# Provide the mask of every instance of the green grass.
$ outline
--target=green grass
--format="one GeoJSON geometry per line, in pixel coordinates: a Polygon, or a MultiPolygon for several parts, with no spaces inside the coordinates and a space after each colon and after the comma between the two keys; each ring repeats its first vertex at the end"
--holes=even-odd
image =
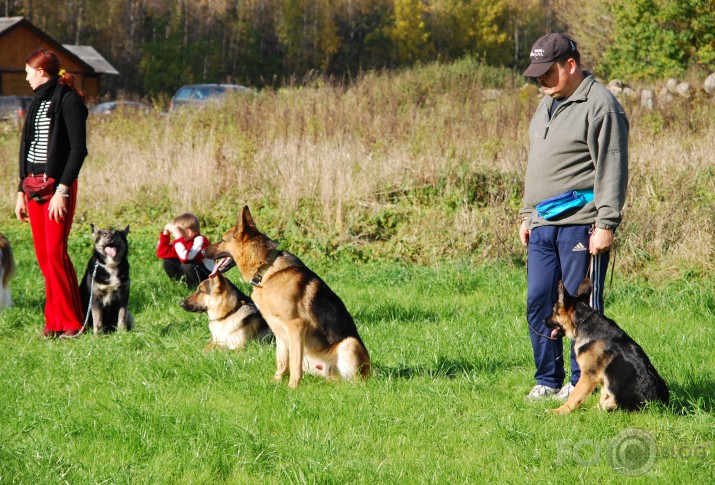
{"type": "MultiPolygon", "coordinates": [[[[522,267],[497,262],[476,267],[466,262],[446,261],[429,267],[304,258],[344,300],[355,320],[379,373],[364,384],[332,383],[307,375],[296,391],[273,381],[274,346],[253,344],[241,352],[203,351],[209,336],[206,316],[184,312],[177,304],[189,291],[165,278],[154,254],[156,228],[133,227],[130,234],[132,287],[130,307],[136,318],[136,331],[99,337],[87,336],[70,342],[41,340],[43,284],[31,247],[28,227],[13,223],[2,229],[13,241],[19,273],[10,285],[16,306],[0,314],[0,483],[424,483],[622,482],[629,477],[616,469],[621,462],[628,472],[646,462],[650,454],[638,455],[638,446],[618,448],[629,428],[641,431],[628,443],[653,444],[655,461],[645,474],[632,478],[636,483],[708,483],[712,477],[715,434],[715,358],[712,351],[715,290],[712,280],[644,282],[630,275],[617,274],[607,301],[607,312],[642,345],[670,386],[672,399],[670,406],[652,406],[638,413],[594,411],[597,398],[592,396],[584,409],[560,418],[543,413],[554,402],[526,403],[523,398],[533,384],[533,366],[524,313],[525,277],[522,267]]],[[[87,224],[77,224],[71,238],[71,254],[80,277],[90,253],[87,224]]],[[[238,283],[235,269],[228,275],[238,283]]]]}

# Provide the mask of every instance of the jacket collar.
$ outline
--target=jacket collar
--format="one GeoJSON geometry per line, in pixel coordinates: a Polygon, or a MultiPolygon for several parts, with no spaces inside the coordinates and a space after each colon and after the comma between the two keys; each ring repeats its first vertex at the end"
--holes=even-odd
{"type": "Polygon", "coordinates": [[[43,84],[37,87],[34,91],[34,95],[36,99],[43,100],[49,99],[53,95],[58,84],[58,78],[54,77],[43,84]]]}
{"type": "MultiPolygon", "coordinates": [[[[593,85],[596,82],[593,74],[588,71],[583,71],[584,78],[574,92],[566,98],[561,101],[565,105],[576,102],[581,102],[586,101],[593,85]]],[[[547,96],[546,106],[547,104],[547,113],[551,112],[551,107],[554,101],[552,97],[547,96]]]]}

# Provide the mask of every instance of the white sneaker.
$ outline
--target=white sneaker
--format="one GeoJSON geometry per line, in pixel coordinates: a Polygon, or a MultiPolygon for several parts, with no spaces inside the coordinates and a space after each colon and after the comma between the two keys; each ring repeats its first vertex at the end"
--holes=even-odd
{"type": "Polygon", "coordinates": [[[559,392],[554,395],[553,394],[553,399],[559,401],[566,402],[570,394],[574,389],[574,385],[569,382],[568,384],[562,387],[559,391],[559,392]]]}
{"type": "Polygon", "coordinates": [[[534,401],[546,398],[550,396],[554,396],[558,391],[558,389],[550,387],[543,385],[536,385],[525,398],[528,401],[534,401]]]}

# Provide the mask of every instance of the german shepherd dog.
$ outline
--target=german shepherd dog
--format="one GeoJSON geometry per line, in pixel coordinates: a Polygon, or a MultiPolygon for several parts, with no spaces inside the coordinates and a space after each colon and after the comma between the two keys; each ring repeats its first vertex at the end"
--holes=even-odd
{"type": "Polygon", "coordinates": [[[134,325],[134,319],[128,309],[130,285],[127,236],[129,232],[129,225],[123,231],[112,228],[103,231],[91,224],[92,238],[94,242],[93,253],[89,261],[84,275],[80,283],[80,292],[83,308],[87,309],[91,302],[91,306],[86,326],[93,325],[95,334],[110,332],[117,330],[131,330],[134,325]]]}
{"type": "Polygon", "coordinates": [[[544,323],[551,331],[552,338],[565,335],[574,341],[576,359],[581,369],[580,379],[564,405],[550,411],[557,414],[565,414],[574,411],[589,397],[599,383],[601,386],[599,406],[608,412],[619,407],[628,410],[637,410],[649,401],[658,400],[666,404],[669,402],[669,393],[665,382],[658,373],[641,347],[631,338],[612,320],[600,314],[589,305],[589,297],[592,290],[591,280],[587,276],[582,282],[575,297],[570,296],[560,281],[558,288],[558,300],[553,307],[553,314],[546,319],[544,323]]]}
{"type": "Polygon", "coordinates": [[[224,347],[230,350],[243,349],[249,340],[257,339],[261,341],[268,338],[272,335],[271,331],[252,300],[221,274],[216,274],[200,283],[194,293],[181,302],[181,307],[190,312],[204,312],[208,314],[211,337],[210,347],[224,347]]]}
{"type": "Polygon", "coordinates": [[[354,321],[341,300],[322,280],[291,253],[277,249],[278,244],[258,230],[246,205],[238,216],[237,224],[223,235],[220,241],[207,247],[204,251],[205,256],[217,261],[213,272],[220,271],[234,260],[243,278],[253,286],[252,298],[276,337],[276,356],[277,368],[274,378],[280,382],[286,372],[290,373],[289,386],[297,389],[304,371],[335,380],[339,374],[343,379],[366,378],[371,374],[371,365],[368,353],[359,335],[354,321]]]}
{"type": "Polygon", "coordinates": [[[8,282],[14,274],[16,268],[11,245],[9,241],[4,234],[0,233],[0,309],[3,308],[12,306],[12,299],[8,289],[8,282]]]}

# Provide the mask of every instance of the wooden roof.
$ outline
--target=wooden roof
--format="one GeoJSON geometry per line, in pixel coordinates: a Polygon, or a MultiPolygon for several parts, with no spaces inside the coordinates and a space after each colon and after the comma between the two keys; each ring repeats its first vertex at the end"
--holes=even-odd
{"type": "Polygon", "coordinates": [[[81,65],[87,74],[95,73],[98,74],[120,74],[104,57],[91,46],[73,45],[62,45],[45,33],[36,27],[24,17],[0,17],[0,38],[11,31],[21,26],[26,27],[49,44],[54,45],[53,49],[59,51],[73,59],[81,65]]]}

